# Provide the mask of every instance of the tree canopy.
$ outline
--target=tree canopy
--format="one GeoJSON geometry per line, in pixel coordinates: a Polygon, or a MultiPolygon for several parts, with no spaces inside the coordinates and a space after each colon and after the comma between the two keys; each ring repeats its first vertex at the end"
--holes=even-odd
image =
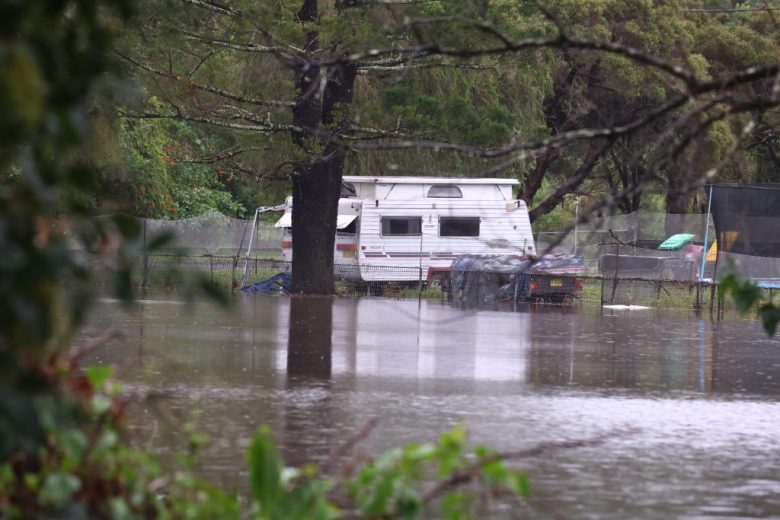
{"type": "MultiPolygon", "coordinates": [[[[156,215],[189,214],[207,204],[238,215],[257,204],[279,203],[290,179],[298,217],[293,270],[321,275],[333,266],[305,259],[326,257],[335,229],[323,227],[334,213],[341,173],[379,175],[511,176],[521,180],[520,196],[529,202],[533,221],[543,218],[577,194],[607,212],[636,212],[648,192],[662,194],[669,213],[695,211],[702,179],[721,181],[777,180],[778,156],[776,79],[779,31],[772,11],[759,10],[749,2],[730,3],[693,0],[564,2],[500,1],[409,2],[285,0],[274,2],[143,1],[134,24],[116,49],[142,94],[118,109],[117,127],[124,143],[119,161],[106,161],[106,181],[123,185],[139,212],[156,215]],[[132,175],[123,175],[121,164],[132,164],[132,175]]],[[[331,292],[332,282],[298,289],[331,292]]]]}

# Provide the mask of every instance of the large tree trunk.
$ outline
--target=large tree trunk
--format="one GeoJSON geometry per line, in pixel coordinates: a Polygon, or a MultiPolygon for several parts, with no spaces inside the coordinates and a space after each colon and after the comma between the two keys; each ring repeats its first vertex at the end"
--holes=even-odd
{"type": "Polygon", "coordinates": [[[292,181],[293,186],[292,237],[293,255],[292,268],[293,292],[307,294],[331,294],[335,293],[334,278],[334,247],[337,215],[345,153],[343,149],[331,143],[327,144],[322,151],[313,149],[309,130],[319,129],[322,124],[338,127],[340,122],[334,119],[338,104],[346,104],[352,102],[354,82],[357,69],[354,64],[343,65],[332,71],[321,71],[313,56],[318,50],[318,32],[311,27],[318,19],[317,0],[305,0],[297,18],[306,26],[307,43],[306,50],[307,65],[300,67],[296,80],[298,95],[293,111],[293,124],[304,131],[293,134],[293,140],[311,159],[311,163],[295,168],[292,181]],[[327,78],[323,89],[321,85],[323,77],[327,78]]]}
{"type": "Polygon", "coordinates": [[[338,203],[341,181],[341,167],[343,160],[338,162],[331,160],[302,168],[295,172],[293,179],[292,245],[293,249],[292,271],[293,283],[293,292],[307,294],[331,294],[335,293],[334,280],[334,248],[338,203]]]}

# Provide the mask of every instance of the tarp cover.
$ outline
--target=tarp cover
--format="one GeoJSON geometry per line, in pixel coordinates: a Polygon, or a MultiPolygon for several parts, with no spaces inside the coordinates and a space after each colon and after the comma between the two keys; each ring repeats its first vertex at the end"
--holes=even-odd
{"type": "Polygon", "coordinates": [[[289,294],[292,288],[292,278],[290,274],[286,273],[278,273],[265,280],[261,281],[242,287],[241,291],[249,293],[270,294],[289,294]]]}
{"type": "Polygon", "coordinates": [[[274,224],[274,227],[279,228],[287,228],[292,227],[292,213],[284,213],[280,219],[274,224]]]}
{"type": "Polygon", "coordinates": [[[524,257],[513,255],[461,255],[452,263],[452,273],[477,271],[482,272],[508,274],[522,273],[537,274],[579,274],[586,271],[582,257],[577,255],[563,255],[551,257],[544,257],[533,261],[524,257]]]}
{"type": "Polygon", "coordinates": [[[716,231],[719,251],[754,256],[780,258],[780,184],[764,184],[762,185],[711,185],[712,193],[711,210],[716,231]]]}

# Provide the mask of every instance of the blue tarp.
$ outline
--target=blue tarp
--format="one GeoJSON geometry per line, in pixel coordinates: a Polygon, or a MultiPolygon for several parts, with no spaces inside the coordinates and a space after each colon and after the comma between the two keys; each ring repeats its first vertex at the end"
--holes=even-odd
{"type": "Polygon", "coordinates": [[[278,273],[265,280],[251,284],[241,288],[242,292],[257,294],[289,294],[292,288],[292,278],[290,274],[286,273],[278,273]]]}

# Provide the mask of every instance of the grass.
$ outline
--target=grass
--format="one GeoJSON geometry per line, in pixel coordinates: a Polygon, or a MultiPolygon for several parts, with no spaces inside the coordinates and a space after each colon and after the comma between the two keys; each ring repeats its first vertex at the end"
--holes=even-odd
{"type": "Polygon", "coordinates": [[[437,300],[446,299],[447,297],[446,293],[438,286],[426,287],[421,290],[418,288],[404,288],[396,292],[386,293],[386,296],[395,297],[402,299],[416,299],[418,298],[430,300],[437,300]]]}
{"type": "Polygon", "coordinates": [[[373,295],[399,299],[421,299],[435,300],[446,299],[446,293],[439,287],[423,287],[422,292],[417,285],[411,286],[402,286],[377,282],[366,282],[357,284],[341,282],[336,282],[336,291],[337,295],[345,297],[357,297],[373,295]]]}
{"type": "MultiPolygon", "coordinates": [[[[240,262],[235,270],[231,267],[218,266],[213,268],[207,264],[185,267],[176,263],[164,264],[163,266],[157,265],[151,267],[144,281],[141,269],[134,271],[132,282],[136,287],[145,284],[147,288],[176,289],[183,287],[195,277],[205,278],[220,287],[232,289],[234,277],[237,284],[240,284],[243,271],[243,267],[240,262]]],[[[277,267],[260,267],[256,269],[250,266],[244,283],[248,284],[267,279],[282,270],[277,267]]]]}

